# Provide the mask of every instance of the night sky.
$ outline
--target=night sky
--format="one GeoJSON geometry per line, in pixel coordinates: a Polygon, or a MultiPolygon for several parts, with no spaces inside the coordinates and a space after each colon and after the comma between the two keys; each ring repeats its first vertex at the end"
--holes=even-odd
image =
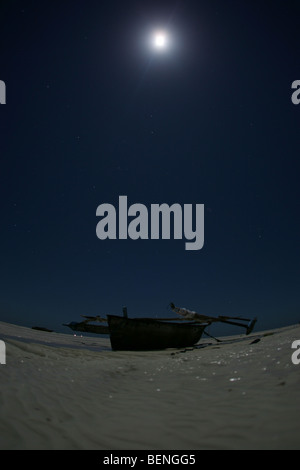
{"type": "MultiPolygon", "coordinates": [[[[300,319],[300,210],[299,160],[300,148],[300,106],[292,104],[292,82],[300,78],[300,3],[296,1],[243,1],[239,0],[153,1],[3,1],[0,7],[0,79],[6,83],[6,105],[0,105],[1,217],[0,271],[0,320],[27,326],[40,325],[68,333],[61,323],[79,320],[81,314],[122,314],[122,306],[127,304],[129,316],[172,316],[167,307],[170,302],[204,314],[259,317],[258,330],[298,323],[300,319]],[[200,251],[185,251],[185,240],[99,240],[96,235],[96,208],[103,203],[117,204],[120,195],[128,195],[128,204],[205,204],[205,245],[200,251]],[[170,33],[170,48],[163,52],[151,50],[147,42],[150,31],[163,27],[170,33]]],[[[232,330],[226,326],[222,332],[231,334],[232,330]]]]}

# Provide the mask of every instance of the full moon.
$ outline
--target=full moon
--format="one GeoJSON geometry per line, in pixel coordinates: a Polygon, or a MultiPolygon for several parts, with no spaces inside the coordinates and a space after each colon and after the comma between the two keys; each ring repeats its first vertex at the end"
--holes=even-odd
{"type": "Polygon", "coordinates": [[[158,50],[165,50],[168,44],[168,39],[167,34],[163,31],[158,31],[153,34],[153,47],[158,50]]]}

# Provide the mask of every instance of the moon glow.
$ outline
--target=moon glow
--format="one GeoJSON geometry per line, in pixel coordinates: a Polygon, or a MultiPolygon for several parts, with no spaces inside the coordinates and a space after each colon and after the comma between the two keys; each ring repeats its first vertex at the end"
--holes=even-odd
{"type": "Polygon", "coordinates": [[[153,45],[154,49],[159,50],[161,51],[166,49],[168,45],[168,39],[167,34],[163,31],[156,31],[153,35],[153,45]]]}

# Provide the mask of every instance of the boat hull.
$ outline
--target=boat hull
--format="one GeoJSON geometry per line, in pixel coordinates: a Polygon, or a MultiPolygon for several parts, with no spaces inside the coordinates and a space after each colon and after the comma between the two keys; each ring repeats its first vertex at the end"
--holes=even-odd
{"type": "Polygon", "coordinates": [[[207,325],[201,325],[182,323],[169,323],[153,319],[130,319],[113,315],[107,315],[108,322],[110,333],[110,339],[112,350],[160,350],[170,348],[181,348],[195,345],[200,339],[204,330],[207,325]]]}

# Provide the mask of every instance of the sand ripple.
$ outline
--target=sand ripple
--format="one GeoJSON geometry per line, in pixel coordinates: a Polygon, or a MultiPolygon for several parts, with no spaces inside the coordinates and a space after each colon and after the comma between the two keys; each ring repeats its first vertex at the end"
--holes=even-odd
{"type": "Polygon", "coordinates": [[[198,349],[183,351],[166,351],[151,353],[112,352],[106,339],[76,338],[71,335],[58,335],[36,332],[12,325],[0,324],[0,337],[7,343],[7,364],[0,366],[0,449],[7,449],[182,449],[300,449],[299,411],[300,367],[291,363],[291,342],[300,338],[300,326],[274,331],[272,335],[254,334],[249,337],[236,337],[198,349]],[[254,339],[261,340],[251,345],[254,339]]]}

